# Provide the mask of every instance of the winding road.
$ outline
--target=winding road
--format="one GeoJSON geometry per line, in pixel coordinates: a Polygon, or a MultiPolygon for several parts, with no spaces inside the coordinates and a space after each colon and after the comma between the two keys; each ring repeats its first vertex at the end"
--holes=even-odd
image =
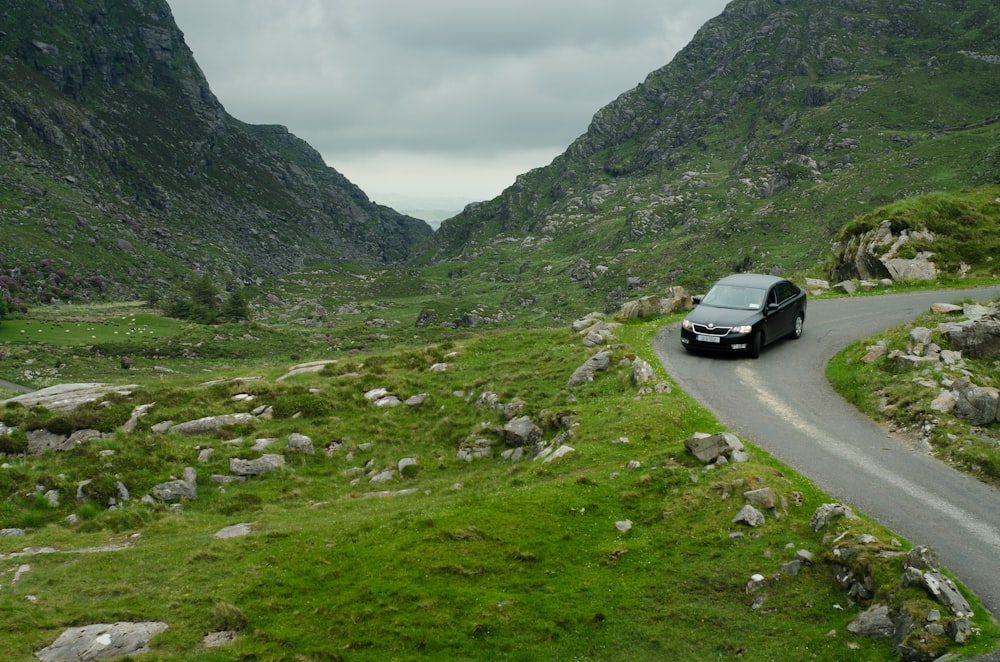
{"type": "Polygon", "coordinates": [[[1000,286],[970,290],[953,290],[809,301],[804,335],[798,340],[785,340],[765,348],[758,360],[685,353],[679,340],[679,324],[664,328],[654,340],[654,351],[666,370],[684,390],[714,413],[731,430],[811,479],[822,490],[864,512],[914,544],[929,544],[935,548],[944,566],[980,597],[986,607],[1000,620],[1000,492],[889,435],[835,392],[825,377],[825,367],[834,354],[852,342],[911,320],[929,310],[931,303],[972,299],[983,301],[998,299],[1000,286]]]}

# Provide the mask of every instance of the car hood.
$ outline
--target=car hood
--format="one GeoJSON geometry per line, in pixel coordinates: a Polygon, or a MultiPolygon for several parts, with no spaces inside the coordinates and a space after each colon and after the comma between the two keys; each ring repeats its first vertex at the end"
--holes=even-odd
{"type": "Polygon", "coordinates": [[[728,327],[746,324],[750,326],[761,318],[762,312],[737,309],[715,307],[704,304],[699,304],[687,315],[687,319],[694,323],[706,325],[711,324],[728,327]]]}

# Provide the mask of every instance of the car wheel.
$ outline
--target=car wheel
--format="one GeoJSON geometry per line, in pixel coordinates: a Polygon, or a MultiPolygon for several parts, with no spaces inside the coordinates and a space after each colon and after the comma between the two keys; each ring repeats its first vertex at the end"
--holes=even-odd
{"type": "Polygon", "coordinates": [[[749,357],[755,359],[759,357],[762,343],[762,339],[763,331],[756,331],[751,338],[749,343],[747,352],[749,357]]]}
{"type": "Polygon", "coordinates": [[[804,315],[800,312],[795,319],[793,330],[789,337],[792,339],[797,339],[801,337],[803,331],[804,323],[804,315]]]}

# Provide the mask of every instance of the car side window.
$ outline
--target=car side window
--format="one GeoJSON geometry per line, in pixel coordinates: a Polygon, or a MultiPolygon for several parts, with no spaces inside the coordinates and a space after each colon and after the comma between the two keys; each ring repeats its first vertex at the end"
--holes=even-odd
{"type": "Polygon", "coordinates": [[[767,301],[768,305],[775,304],[779,303],[780,297],[779,298],[778,288],[774,286],[769,292],[767,301]]]}
{"type": "Polygon", "coordinates": [[[783,282],[778,284],[776,288],[778,291],[778,301],[783,303],[792,298],[796,294],[795,288],[790,282],[783,282]]]}

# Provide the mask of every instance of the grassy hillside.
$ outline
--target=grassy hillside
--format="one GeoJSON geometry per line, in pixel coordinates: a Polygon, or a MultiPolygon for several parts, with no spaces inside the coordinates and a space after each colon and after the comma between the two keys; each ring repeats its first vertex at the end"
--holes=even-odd
{"type": "MultiPolygon", "coordinates": [[[[826,565],[832,536],[874,535],[879,549],[902,550],[910,544],[863,517],[814,534],[808,519],[829,497],[754,447],[749,461],[706,470],[682,445],[691,432],[718,432],[720,424],[677,388],[638,391],[624,361],[651,357],[650,339],[669,318],[621,326],[609,370],[583,386],[567,387],[569,374],[590,354],[568,327],[477,332],[447,330],[451,338],[376,351],[336,349],[295,328],[184,329],[134,308],[76,309],[56,320],[41,317],[0,324],[4,339],[1,377],[23,380],[27,361],[57,372],[61,380],[90,378],[140,384],[131,397],[116,396],[71,415],[9,405],[0,408],[0,419],[22,429],[4,441],[12,451],[28,428],[70,429],[86,425],[113,432],[139,403],[153,405],[134,433],[117,432],[64,453],[27,458],[10,453],[0,474],[0,528],[25,528],[25,536],[0,539],[0,604],[9,659],[26,660],[70,625],[123,620],[163,620],[170,625],[143,659],[601,659],[896,659],[889,641],[853,637],[844,627],[865,608],[838,587],[826,565]],[[503,460],[500,411],[480,403],[483,392],[514,404],[544,428],[544,439],[576,450],[557,462],[503,460]],[[229,460],[283,451],[292,432],[311,437],[315,455],[290,453],[282,470],[240,483],[217,484],[209,476],[229,474],[229,460]],[[193,438],[151,431],[155,424],[260,407],[273,406],[274,418],[193,438]],[[198,497],[174,507],[140,498],[188,466],[196,468],[198,497]],[[756,530],[733,522],[747,490],[771,486],[779,496],[779,506],[756,530]],[[362,395],[379,386],[403,397],[427,393],[423,407],[377,408],[362,395]],[[455,456],[460,444],[482,437],[494,443],[493,458],[468,462],[455,456]],[[336,360],[322,371],[281,379],[293,361],[336,360]],[[205,650],[201,637],[222,629],[238,632],[234,644],[205,650]],[[419,464],[381,484],[368,481],[406,457],[419,464]],[[802,549],[818,560],[795,575],[784,567],[802,549]],[[241,522],[251,526],[247,537],[217,539],[214,532],[241,522]],[[763,589],[748,594],[747,581],[756,572],[768,578],[763,589]],[[116,355],[127,350],[136,360],[128,372],[119,368],[116,355]],[[265,451],[251,450],[257,439],[275,439],[265,451]],[[116,486],[120,480],[132,495],[123,502],[116,486]],[[60,496],[56,506],[42,495],[52,489],[60,496]],[[28,548],[54,552],[17,557],[28,548]],[[79,342],[77,324],[93,337],[79,342]]],[[[925,611],[932,606],[919,589],[899,587],[899,560],[867,555],[879,599],[925,611]]],[[[963,651],[988,650],[1000,634],[974,599],[980,631],[963,651]]],[[[34,385],[60,380],[38,370],[34,385]]]]}

